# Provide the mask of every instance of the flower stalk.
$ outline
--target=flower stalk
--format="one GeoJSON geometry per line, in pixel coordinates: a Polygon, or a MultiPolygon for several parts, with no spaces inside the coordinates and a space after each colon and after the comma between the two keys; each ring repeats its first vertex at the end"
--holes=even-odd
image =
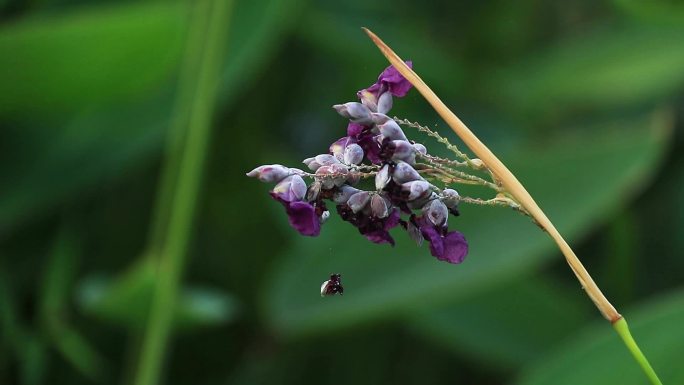
{"type": "MultiPolygon", "coordinates": [[[[491,172],[492,176],[513,200],[555,241],[582,287],[599,310],[603,317],[611,323],[653,384],[661,385],[660,381],[645,357],[632,337],[626,322],[623,317],[607,299],[566,241],[524,187],[515,176],[495,155],[489,148],[476,137],[473,133],[439,98],[413,70],[407,66],[401,58],[375,34],[368,29],[362,28],[399,73],[413,85],[474,154],[481,160],[491,172]]],[[[463,153],[462,159],[468,162],[463,153]]]]}

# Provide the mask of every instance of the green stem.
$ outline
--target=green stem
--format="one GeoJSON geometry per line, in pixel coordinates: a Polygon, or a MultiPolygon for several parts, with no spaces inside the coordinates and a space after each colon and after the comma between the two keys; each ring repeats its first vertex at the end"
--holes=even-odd
{"type": "MultiPolygon", "coordinates": [[[[161,371],[175,312],[175,304],[191,234],[192,226],[200,184],[202,171],[210,135],[211,121],[215,104],[219,72],[230,10],[229,1],[216,0],[195,2],[197,8],[190,28],[205,28],[204,39],[198,43],[202,45],[194,93],[189,99],[186,95],[178,95],[180,101],[191,100],[185,131],[181,136],[184,140],[180,158],[177,164],[178,170],[170,201],[171,205],[165,234],[159,248],[157,280],[141,348],[139,364],[134,381],[135,385],[154,385],[159,383],[161,371]]],[[[190,40],[188,44],[195,44],[195,40],[190,40]]],[[[169,142],[175,146],[175,140],[169,142]]],[[[176,132],[171,135],[180,135],[176,132]]]]}
{"type": "Polygon", "coordinates": [[[646,358],[631,335],[626,319],[622,318],[612,324],[614,328],[623,341],[625,345],[631,353],[653,385],[662,385],[662,383],[646,358]]]}

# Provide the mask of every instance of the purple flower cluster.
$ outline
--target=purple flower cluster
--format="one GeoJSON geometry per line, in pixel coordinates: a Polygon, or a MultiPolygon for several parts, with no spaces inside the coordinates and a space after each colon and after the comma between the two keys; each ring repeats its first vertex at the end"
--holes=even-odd
{"type": "Polygon", "coordinates": [[[431,254],[440,260],[452,263],[461,263],[468,253],[468,245],[461,232],[448,230],[448,214],[458,215],[459,194],[453,189],[440,190],[422,177],[416,169],[416,156],[428,153],[422,144],[409,141],[398,124],[386,115],[392,107],[393,97],[404,97],[412,85],[392,65],[381,73],[376,83],[356,93],[360,101],[332,106],[338,113],[349,120],[347,135],[334,142],[328,152],[302,161],[314,174],[279,165],[266,165],[258,167],[247,174],[264,182],[276,184],[270,195],[285,207],[291,226],[303,235],[318,236],[322,224],[330,216],[325,202],[333,202],[340,217],[355,226],[370,242],[396,244],[389,231],[400,224],[419,245],[425,240],[429,241],[431,254]],[[361,171],[373,169],[375,178],[375,191],[366,191],[356,187],[362,176],[373,175],[361,171]],[[307,187],[304,177],[313,177],[313,182],[307,187]]]}

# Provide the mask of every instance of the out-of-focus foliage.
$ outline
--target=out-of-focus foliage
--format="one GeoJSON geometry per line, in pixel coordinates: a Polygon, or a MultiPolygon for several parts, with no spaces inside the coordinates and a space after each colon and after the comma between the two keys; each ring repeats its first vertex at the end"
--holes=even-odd
{"type": "MultiPolygon", "coordinates": [[[[169,384],[437,383],[490,384],[513,383],[642,383],[646,381],[616,336],[591,305],[550,240],[527,219],[509,210],[464,206],[449,225],[466,233],[472,252],[460,267],[439,262],[396,230],[397,247],[370,244],[346,223],[332,217],[318,238],[303,238],[290,229],[280,206],[267,196],[268,187],[243,175],[255,166],[266,163],[296,164],[343,135],[346,124],[329,106],[354,99],[357,90],[370,84],[387,64],[359,28],[370,27],[406,58],[438,94],[511,167],[572,244],[610,300],[627,316],[636,337],[666,384],[683,381],[678,352],[684,343],[684,329],[680,327],[684,212],[684,160],[682,133],[684,89],[684,8],[669,1],[545,2],[539,0],[467,2],[234,0],[232,7],[212,134],[172,338],[162,379],[169,384]],[[321,299],[317,288],[329,273],[342,273],[345,296],[321,299]]],[[[160,269],[148,245],[171,122],[175,114],[180,64],[195,47],[186,47],[192,2],[0,1],[0,384],[129,383],[135,374],[140,342],[160,269]]],[[[396,102],[392,113],[429,125],[456,140],[416,92],[396,102]]],[[[437,153],[438,143],[426,142],[437,153]]]]}

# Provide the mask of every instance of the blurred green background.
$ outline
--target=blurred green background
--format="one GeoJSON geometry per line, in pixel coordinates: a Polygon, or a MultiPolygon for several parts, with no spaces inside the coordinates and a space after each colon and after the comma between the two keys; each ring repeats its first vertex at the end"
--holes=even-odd
{"type": "MultiPolygon", "coordinates": [[[[346,123],[329,106],[355,99],[355,91],[371,84],[387,63],[359,28],[368,26],[403,56],[456,113],[511,167],[573,246],[609,299],[630,320],[636,338],[666,384],[683,383],[684,318],[684,138],[684,5],[673,1],[467,1],[257,0],[174,2],[54,0],[0,1],[0,384],[153,384],[156,378],[167,384],[643,384],[647,381],[616,336],[585,295],[550,240],[526,218],[503,209],[467,206],[450,223],[465,234],[472,250],[464,265],[441,264],[397,230],[398,246],[373,245],[334,215],[317,238],[302,238],[289,227],[281,206],[268,197],[268,187],[243,174],[265,162],[297,166],[302,159],[322,152],[345,132],[346,123]],[[317,288],[330,273],[342,273],[345,296],[321,299],[317,288]]],[[[414,90],[396,103],[392,113],[434,127],[455,141],[455,137],[414,90]]],[[[412,131],[407,133],[438,153],[438,145],[412,131]]]]}

